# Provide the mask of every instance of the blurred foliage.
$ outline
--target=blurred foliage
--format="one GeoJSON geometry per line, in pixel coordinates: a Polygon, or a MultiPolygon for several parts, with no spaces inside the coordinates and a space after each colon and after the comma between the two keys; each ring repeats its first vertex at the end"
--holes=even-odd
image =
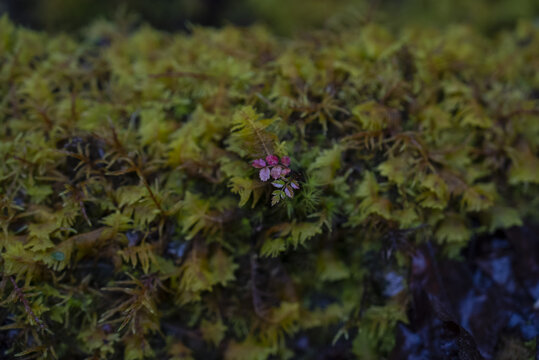
{"type": "Polygon", "coordinates": [[[477,1],[455,0],[405,0],[397,1],[382,1],[382,7],[389,23],[399,26],[409,23],[420,25],[437,26],[455,23],[463,23],[471,25],[486,33],[494,33],[502,28],[514,26],[517,20],[525,18],[534,21],[539,20],[539,2],[532,0],[481,0],[477,1]]]}
{"type": "Polygon", "coordinates": [[[64,34],[52,35],[17,27],[5,16],[0,21],[0,161],[1,337],[3,357],[118,359],[166,358],[175,359],[297,359],[321,356],[384,358],[394,345],[394,326],[405,320],[408,301],[406,282],[412,249],[430,241],[455,258],[471,238],[539,219],[539,30],[528,21],[488,39],[470,27],[454,26],[443,32],[407,27],[396,34],[364,17],[333,23],[328,28],[283,41],[263,27],[212,29],[194,26],[190,35],[162,33],[147,26],[136,28],[127,20],[116,24],[96,21],[78,38],[64,34]],[[291,168],[301,188],[294,197],[271,207],[271,185],[260,181],[250,162],[267,154],[291,157],[291,168]],[[387,274],[397,283],[388,289],[387,274]]]}
{"type": "Polygon", "coordinates": [[[104,17],[112,20],[120,12],[135,14],[142,20],[159,29],[168,30],[185,30],[192,24],[211,26],[222,26],[228,24],[245,25],[261,23],[269,27],[275,33],[286,35],[315,28],[346,19],[346,21],[362,18],[376,19],[396,28],[405,25],[413,25],[441,27],[456,23],[468,24],[486,33],[493,33],[503,28],[513,27],[518,19],[536,20],[539,16],[539,2],[535,0],[329,0],[157,0],[150,1],[138,0],[0,0],[0,11],[7,11],[15,21],[36,28],[51,31],[68,31],[81,28],[91,23],[93,19],[104,17]]]}

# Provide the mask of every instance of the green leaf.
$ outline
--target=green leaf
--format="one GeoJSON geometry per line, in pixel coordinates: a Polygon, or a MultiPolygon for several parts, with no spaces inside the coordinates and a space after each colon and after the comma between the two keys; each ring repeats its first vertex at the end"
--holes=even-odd
{"type": "Polygon", "coordinates": [[[281,238],[277,238],[275,239],[266,239],[262,245],[260,252],[261,256],[266,257],[276,257],[281,253],[285,251],[286,251],[286,245],[283,239],[281,238]]]}
{"type": "Polygon", "coordinates": [[[361,104],[355,106],[352,111],[355,117],[361,125],[362,129],[369,131],[379,131],[384,129],[387,127],[390,120],[390,115],[387,109],[383,106],[374,101],[368,101],[361,104]]]}
{"type": "Polygon", "coordinates": [[[258,202],[263,192],[265,184],[260,182],[260,181],[247,178],[234,177],[230,179],[229,187],[230,187],[232,192],[240,195],[240,199],[239,206],[244,206],[249,200],[252,196],[252,207],[254,208],[258,202]]]}
{"type": "Polygon", "coordinates": [[[266,360],[268,357],[276,352],[277,348],[273,346],[264,345],[257,341],[253,337],[249,337],[241,342],[231,341],[228,346],[225,353],[224,360],[266,360]]]}
{"type": "Polygon", "coordinates": [[[331,253],[326,251],[320,254],[317,261],[317,270],[320,280],[325,281],[337,281],[345,279],[349,277],[350,273],[348,269],[344,263],[340,261],[331,253]]]}
{"type": "Polygon", "coordinates": [[[49,185],[38,185],[36,184],[31,186],[27,186],[26,191],[29,196],[32,197],[33,201],[38,204],[43,202],[46,198],[52,194],[53,194],[53,190],[51,186],[49,185]]]}
{"type": "Polygon", "coordinates": [[[208,342],[211,342],[213,345],[218,346],[224,338],[227,328],[223,323],[221,319],[219,319],[216,321],[209,321],[205,319],[201,323],[200,329],[201,329],[203,339],[208,342]]]}
{"type": "Polygon", "coordinates": [[[513,226],[522,226],[523,222],[517,210],[513,208],[505,206],[496,205],[485,212],[484,216],[489,232],[492,233],[499,229],[507,229],[513,226]]]}
{"type": "Polygon", "coordinates": [[[410,159],[406,156],[402,156],[398,157],[393,157],[382,163],[378,167],[379,173],[386,177],[392,182],[398,185],[402,185],[408,177],[411,167],[411,163],[410,159]]]}
{"type": "Polygon", "coordinates": [[[228,282],[236,280],[234,273],[237,268],[238,270],[238,265],[234,263],[230,256],[226,255],[223,250],[219,249],[212,257],[210,261],[210,266],[212,274],[212,282],[226,286],[228,282]]]}
{"type": "Polygon", "coordinates": [[[522,183],[539,183],[539,158],[532,153],[528,146],[523,145],[518,149],[508,148],[506,149],[512,161],[512,165],[509,172],[509,183],[514,185],[522,183]]]}
{"type": "Polygon", "coordinates": [[[453,243],[457,245],[465,245],[471,236],[471,232],[465,220],[462,216],[455,214],[447,214],[445,218],[441,222],[438,226],[436,230],[435,235],[438,241],[443,242],[453,243]]]}
{"type": "Polygon", "coordinates": [[[258,157],[264,157],[269,154],[273,153],[276,140],[276,135],[266,130],[275,120],[271,118],[267,119],[263,119],[251,106],[244,106],[235,112],[233,118],[233,124],[229,138],[227,139],[228,149],[238,154],[243,157],[247,156],[258,157]]]}
{"type": "Polygon", "coordinates": [[[491,183],[487,183],[483,184],[477,184],[473,186],[467,188],[464,193],[462,198],[462,202],[465,207],[467,211],[474,211],[476,212],[488,209],[489,208],[494,205],[494,201],[496,197],[495,185],[491,183]]]}
{"type": "Polygon", "coordinates": [[[127,205],[132,205],[136,203],[148,195],[147,189],[143,186],[124,186],[117,189],[116,194],[119,208],[122,208],[127,205]]]}
{"type": "Polygon", "coordinates": [[[291,229],[291,234],[290,238],[292,246],[296,249],[298,245],[304,245],[305,242],[316,235],[322,233],[322,224],[318,222],[303,222],[299,223],[293,223],[291,229]]]}

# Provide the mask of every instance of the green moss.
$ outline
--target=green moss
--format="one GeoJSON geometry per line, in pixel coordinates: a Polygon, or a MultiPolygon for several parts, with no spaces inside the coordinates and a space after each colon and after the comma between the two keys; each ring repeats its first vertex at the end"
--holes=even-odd
{"type": "Polygon", "coordinates": [[[315,32],[304,38],[282,41],[261,28],[195,29],[191,35],[161,33],[144,26],[130,34],[108,23],[95,23],[81,39],[37,33],[14,26],[5,16],[0,21],[0,192],[2,329],[17,335],[2,356],[20,353],[43,358],[139,359],[144,358],[212,358],[241,359],[294,358],[293,337],[316,333],[312,340],[324,346],[344,340],[350,354],[380,358],[392,350],[394,324],[406,318],[407,296],[386,298],[371,274],[392,270],[405,275],[408,253],[386,245],[388,236],[397,236],[413,246],[431,239],[455,257],[473,236],[537,220],[539,207],[539,31],[527,22],[490,40],[465,27],[453,27],[442,33],[405,28],[396,36],[382,26],[371,24],[315,32]],[[270,154],[291,157],[291,176],[301,184],[295,195],[271,206],[272,185],[261,181],[252,161],[270,154]],[[373,268],[372,253],[395,254],[379,268],[373,268]]]}

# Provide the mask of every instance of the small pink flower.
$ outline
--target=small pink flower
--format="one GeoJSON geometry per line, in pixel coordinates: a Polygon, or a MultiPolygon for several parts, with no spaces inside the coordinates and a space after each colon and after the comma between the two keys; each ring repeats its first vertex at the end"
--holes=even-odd
{"type": "Polygon", "coordinates": [[[278,179],[281,175],[283,169],[279,166],[276,166],[271,169],[271,177],[275,179],[278,179]]]}
{"type": "Polygon", "coordinates": [[[287,167],[290,165],[290,158],[287,156],[285,156],[281,158],[281,164],[287,167]]]}
{"type": "Polygon", "coordinates": [[[266,157],[266,161],[269,166],[277,165],[279,162],[279,160],[277,156],[273,155],[269,155],[266,157]]]}
{"type": "Polygon", "coordinates": [[[279,202],[282,199],[295,197],[294,190],[298,190],[301,188],[295,179],[287,177],[291,172],[289,166],[291,161],[287,155],[279,159],[276,155],[267,155],[265,159],[256,159],[252,162],[252,166],[257,169],[259,169],[259,177],[261,181],[265,182],[271,179],[271,185],[277,189],[273,191],[272,206],[279,202]]]}
{"type": "Polygon", "coordinates": [[[266,162],[262,159],[257,159],[253,161],[252,166],[256,168],[262,168],[266,167],[266,162]]]}
{"type": "Polygon", "coordinates": [[[289,187],[287,186],[284,191],[286,195],[290,198],[293,198],[294,194],[293,190],[289,187]]]}
{"type": "Polygon", "coordinates": [[[262,181],[267,181],[270,177],[270,169],[267,167],[265,167],[261,169],[259,173],[259,176],[262,181]]]}

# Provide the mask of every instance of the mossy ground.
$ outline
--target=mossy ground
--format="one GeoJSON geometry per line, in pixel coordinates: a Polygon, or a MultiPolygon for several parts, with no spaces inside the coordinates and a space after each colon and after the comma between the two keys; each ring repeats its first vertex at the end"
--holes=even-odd
{"type": "Polygon", "coordinates": [[[539,219],[539,29],[524,21],[515,29],[487,39],[468,27],[454,26],[443,32],[406,27],[396,35],[377,23],[346,24],[288,40],[277,38],[262,27],[210,29],[195,26],[192,34],[166,34],[145,26],[135,29],[97,21],[81,37],[45,34],[16,27],[5,17],[0,20],[0,191],[2,332],[3,356],[73,359],[211,358],[246,359],[340,357],[386,358],[394,346],[396,324],[409,321],[406,310],[410,306],[409,271],[425,243],[456,259],[472,239],[539,219]],[[272,185],[261,181],[251,161],[269,155],[290,156],[292,174],[301,187],[294,196],[271,205],[272,185]]]}

